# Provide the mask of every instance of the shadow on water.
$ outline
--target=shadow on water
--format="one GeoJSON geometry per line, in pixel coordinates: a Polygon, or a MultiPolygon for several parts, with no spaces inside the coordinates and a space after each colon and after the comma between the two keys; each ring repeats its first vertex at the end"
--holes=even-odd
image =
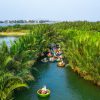
{"type": "Polygon", "coordinates": [[[71,92],[72,92],[74,100],[99,100],[100,96],[100,87],[98,87],[88,81],[83,80],[85,79],[80,78],[80,76],[79,76],[75,73],[71,72],[73,71],[69,69],[64,70],[66,71],[66,79],[68,86],[69,87],[71,92]]]}
{"type": "Polygon", "coordinates": [[[16,100],[100,100],[97,98],[100,98],[100,90],[99,88],[84,80],[67,68],[61,68],[57,67],[57,64],[55,63],[48,63],[44,64],[37,64],[36,66],[38,70],[38,72],[34,72],[33,70],[33,75],[35,76],[36,80],[34,83],[33,81],[29,83],[30,87],[29,89],[25,90],[23,90],[23,91],[16,94],[16,100]],[[39,98],[36,93],[38,89],[39,89],[43,86],[45,85],[51,90],[51,94],[50,97],[46,98],[39,98]]]}

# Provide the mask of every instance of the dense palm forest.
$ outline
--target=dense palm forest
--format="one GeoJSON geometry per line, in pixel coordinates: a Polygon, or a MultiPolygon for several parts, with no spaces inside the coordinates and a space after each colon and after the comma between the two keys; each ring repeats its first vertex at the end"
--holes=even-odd
{"type": "Polygon", "coordinates": [[[85,22],[78,21],[80,22],[64,22],[52,24],[29,25],[18,25],[12,26],[0,27],[0,31],[3,32],[10,30],[8,31],[13,31],[30,30],[29,34],[26,35],[21,37],[17,40],[15,42],[11,43],[11,47],[8,47],[6,43],[4,41],[0,47],[0,100],[9,100],[13,99],[15,91],[15,90],[19,91],[24,88],[28,88],[28,81],[33,80],[34,80],[34,76],[32,76],[31,71],[32,70],[36,71],[34,67],[33,68],[34,63],[36,63],[39,56],[43,51],[46,51],[48,44],[53,43],[57,43],[61,45],[64,54],[65,60],[66,58],[68,62],[67,67],[72,69],[73,71],[77,73],[82,77],[87,80],[89,80],[98,85],[100,85],[100,36],[100,22],[89,22],[83,21],[85,22]]]}

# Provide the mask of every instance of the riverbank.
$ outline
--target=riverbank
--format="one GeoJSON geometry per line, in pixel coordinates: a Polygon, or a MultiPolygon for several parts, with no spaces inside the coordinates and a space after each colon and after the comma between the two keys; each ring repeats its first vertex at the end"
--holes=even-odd
{"type": "Polygon", "coordinates": [[[27,32],[0,32],[0,37],[7,36],[11,37],[13,36],[17,37],[15,36],[22,36],[27,34],[27,32]]]}
{"type": "Polygon", "coordinates": [[[81,77],[86,80],[89,81],[95,85],[100,86],[100,81],[95,79],[91,74],[85,71],[80,71],[82,70],[78,67],[71,67],[71,69],[81,77]]]}

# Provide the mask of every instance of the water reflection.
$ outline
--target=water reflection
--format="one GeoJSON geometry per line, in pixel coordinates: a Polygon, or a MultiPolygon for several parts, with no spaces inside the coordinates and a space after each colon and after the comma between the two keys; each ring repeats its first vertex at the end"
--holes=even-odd
{"type": "Polygon", "coordinates": [[[18,38],[16,37],[0,37],[0,43],[1,45],[4,40],[7,44],[9,48],[11,46],[10,42],[12,41],[13,42],[18,38]]]}
{"type": "MultiPolygon", "coordinates": [[[[66,76],[67,80],[66,78],[68,86],[70,89],[74,94],[74,95],[79,97],[79,100],[98,100],[99,97],[100,99],[100,89],[96,86],[89,82],[84,80],[70,70],[66,69],[66,76]]],[[[76,98],[75,100],[77,100],[76,98]]]]}

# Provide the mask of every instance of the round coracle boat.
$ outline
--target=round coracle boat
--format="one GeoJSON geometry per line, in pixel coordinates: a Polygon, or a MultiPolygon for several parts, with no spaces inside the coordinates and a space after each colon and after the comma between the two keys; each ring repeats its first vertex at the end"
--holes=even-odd
{"type": "Polygon", "coordinates": [[[63,62],[58,62],[57,65],[59,67],[65,67],[65,63],[64,62],[62,63],[63,62]]]}
{"type": "Polygon", "coordinates": [[[48,62],[47,58],[42,59],[41,61],[45,63],[48,62]]]}
{"type": "Polygon", "coordinates": [[[50,94],[50,90],[48,89],[46,89],[46,91],[41,90],[43,89],[39,89],[37,92],[38,96],[41,97],[48,97],[50,94]]]}
{"type": "Polygon", "coordinates": [[[54,62],[55,60],[55,58],[54,57],[50,57],[49,60],[50,62],[54,62]]]}

